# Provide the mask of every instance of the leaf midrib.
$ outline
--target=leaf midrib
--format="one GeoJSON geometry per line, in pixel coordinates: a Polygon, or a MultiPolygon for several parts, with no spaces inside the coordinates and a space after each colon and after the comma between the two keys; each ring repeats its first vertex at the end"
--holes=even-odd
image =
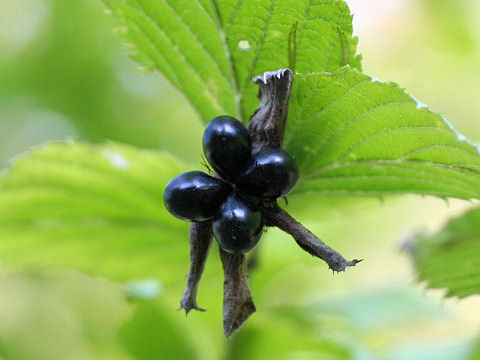
{"type": "MultiPolygon", "coordinates": [[[[241,94],[244,94],[252,77],[253,77],[253,72],[257,63],[265,40],[266,34],[269,28],[276,2],[276,0],[271,0],[271,4],[268,12],[268,16],[265,22],[264,27],[262,30],[255,54],[250,66],[248,73],[249,74],[245,80],[241,90],[241,94]]],[[[274,70],[279,70],[277,69],[271,69],[274,70]]]]}
{"type": "MultiPolygon", "coordinates": [[[[210,0],[215,19],[212,20],[216,27],[219,33],[221,41],[229,68],[231,80],[231,84],[232,92],[234,97],[234,101],[236,114],[236,118],[243,122],[241,110],[241,96],[238,84],[235,75],[233,64],[233,59],[226,40],[226,34],[224,29],[222,25],[218,7],[215,0],[210,0]]],[[[237,7],[240,6],[241,0],[237,0],[237,7]]],[[[234,15],[229,21],[233,21],[234,15]]]]}

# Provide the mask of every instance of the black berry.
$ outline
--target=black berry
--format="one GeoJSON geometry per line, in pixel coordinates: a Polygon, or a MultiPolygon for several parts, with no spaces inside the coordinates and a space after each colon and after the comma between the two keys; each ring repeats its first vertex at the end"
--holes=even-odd
{"type": "Polygon", "coordinates": [[[292,190],[296,184],[299,178],[299,171],[295,159],[288,153],[280,149],[270,148],[264,148],[252,156],[246,168],[238,178],[236,184],[243,191],[251,195],[260,197],[273,199],[284,196],[292,190]]]}
{"type": "Polygon", "coordinates": [[[237,194],[232,193],[222,205],[218,215],[213,223],[213,230],[220,247],[226,251],[235,254],[243,254],[251,250],[256,246],[260,239],[263,231],[263,225],[260,211],[255,211],[242,199],[237,194]]]}
{"type": "Polygon", "coordinates": [[[217,212],[221,204],[226,198],[231,191],[230,186],[226,183],[209,175],[200,171],[188,171],[177,176],[169,182],[164,193],[164,202],[167,209],[171,214],[183,220],[192,221],[203,221],[212,219],[217,212]]]}
{"type": "Polygon", "coordinates": [[[248,161],[251,155],[251,141],[248,131],[244,125],[233,117],[224,115],[214,118],[207,126],[204,132],[203,139],[203,147],[204,153],[208,161],[217,173],[227,180],[232,181],[237,177],[244,168],[248,161]]]}

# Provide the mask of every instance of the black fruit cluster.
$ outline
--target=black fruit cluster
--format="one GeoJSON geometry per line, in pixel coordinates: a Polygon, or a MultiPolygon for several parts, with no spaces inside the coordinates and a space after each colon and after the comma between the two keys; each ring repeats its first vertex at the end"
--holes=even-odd
{"type": "Polygon", "coordinates": [[[263,232],[263,223],[259,205],[262,200],[274,200],[289,193],[297,183],[299,176],[297,164],[290,154],[280,149],[272,148],[263,148],[258,151],[252,152],[251,140],[247,129],[241,122],[232,117],[224,115],[215,118],[207,125],[203,137],[203,149],[206,158],[215,171],[212,176],[200,171],[188,171],[177,176],[168,184],[164,193],[165,206],[171,214],[183,220],[199,222],[213,220],[213,232],[220,246],[226,251],[236,254],[243,254],[253,249],[260,239],[263,232]]]}

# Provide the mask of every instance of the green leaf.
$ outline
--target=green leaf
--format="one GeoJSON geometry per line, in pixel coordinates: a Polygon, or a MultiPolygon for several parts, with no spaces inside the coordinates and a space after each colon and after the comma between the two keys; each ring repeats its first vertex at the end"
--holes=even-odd
{"type": "Polygon", "coordinates": [[[455,197],[465,199],[480,198],[480,158],[478,148],[451,126],[446,119],[406,93],[394,83],[383,83],[346,66],[333,73],[297,75],[294,81],[291,98],[290,109],[285,138],[285,146],[296,158],[301,170],[301,178],[295,193],[314,191],[329,194],[362,195],[380,195],[406,193],[428,194],[443,197],[455,197]]]}
{"type": "Polygon", "coordinates": [[[480,250],[480,209],[472,209],[462,216],[452,220],[438,233],[431,236],[419,234],[405,244],[405,248],[412,257],[420,281],[426,281],[431,288],[446,288],[446,296],[457,296],[461,298],[474,294],[480,294],[480,260],[479,256],[480,250]]]}
{"type": "Polygon", "coordinates": [[[183,273],[188,263],[188,224],[174,218],[165,209],[163,203],[163,191],[168,181],[185,169],[184,165],[165,153],[139,150],[129,146],[112,143],[101,145],[53,143],[37,150],[15,162],[8,173],[0,178],[0,259],[7,264],[27,264],[74,268],[120,280],[158,276],[167,284],[178,281],[183,285],[183,273]]]}
{"type": "Polygon", "coordinates": [[[162,309],[159,305],[153,302],[138,303],[131,319],[124,323],[119,332],[119,341],[134,358],[140,360],[163,359],[178,359],[193,360],[199,358],[199,354],[197,354],[190,338],[187,334],[172,317],[170,307],[167,311],[162,309]]]}
{"type": "Polygon", "coordinates": [[[407,323],[416,324],[419,319],[434,321],[444,314],[438,307],[437,303],[412,289],[396,286],[388,286],[376,288],[362,289],[357,292],[353,291],[347,297],[345,294],[326,297],[313,303],[304,310],[315,321],[323,317],[334,317],[344,318],[349,327],[357,329],[364,333],[378,331],[386,332],[390,330],[399,332],[398,328],[407,323]]]}
{"type": "MultiPolygon", "coordinates": [[[[125,288],[115,283],[96,278],[89,277],[76,271],[49,271],[39,272],[24,269],[20,271],[0,271],[0,318],[0,356],[2,360],[100,359],[105,360],[162,359],[199,359],[198,350],[205,354],[205,346],[199,347],[194,344],[192,335],[196,326],[192,321],[185,322],[185,317],[175,311],[175,307],[162,299],[151,301],[142,301],[134,305],[127,302],[125,298],[125,288]]],[[[210,333],[203,328],[202,332],[210,333]]]]}
{"type": "Polygon", "coordinates": [[[473,351],[472,356],[470,360],[480,360],[480,338],[477,342],[477,343],[474,350],[473,351]]]}
{"type": "Polygon", "coordinates": [[[258,319],[256,322],[249,323],[236,334],[233,336],[227,353],[224,359],[231,360],[281,359],[316,359],[320,360],[335,359],[340,359],[349,360],[354,358],[353,352],[348,343],[339,341],[339,337],[331,335],[333,329],[319,331],[318,328],[307,328],[302,324],[296,322],[278,318],[274,316],[269,316],[258,319]]]}
{"type": "Polygon", "coordinates": [[[347,64],[360,68],[360,57],[355,55],[357,39],[352,36],[352,16],[345,2],[338,0],[312,0],[307,2],[302,0],[268,0],[259,2],[255,0],[165,0],[160,1],[138,0],[102,0],[124,26],[117,31],[125,40],[134,57],[148,69],[156,68],[176,87],[185,94],[204,122],[208,122],[212,117],[222,114],[235,115],[245,121],[254,111],[258,103],[255,95],[259,89],[250,81],[252,77],[268,71],[289,67],[301,73],[320,71],[333,71],[347,64]]]}
{"type": "Polygon", "coordinates": [[[2,270],[0,274],[0,318],[0,359],[5,360],[98,359],[107,360],[131,360],[117,340],[117,333],[120,327],[131,315],[131,309],[126,302],[120,286],[101,279],[93,279],[74,271],[39,272],[29,270],[13,271],[2,270]]]}

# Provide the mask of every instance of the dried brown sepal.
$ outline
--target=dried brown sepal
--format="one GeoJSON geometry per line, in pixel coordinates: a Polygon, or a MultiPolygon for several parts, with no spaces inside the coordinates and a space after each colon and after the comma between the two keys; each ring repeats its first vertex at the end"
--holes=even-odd
{"type": "Polygon", "coordinates": [[[345,271],[346,267],[355,266],[360,260],[355,259],[348,262],[344,257],[324,243],[309,230],[287,213],[287,212],[276,205],[272,207],[262,209],[263,218],[266,224],[270,226],[275,226],[279,228],[292,236],[300,247],[308,253],[325,261],[331,269],[335,272],[345,271]]]}
{"type": "Polygon", "coordinates": [[[256,310],[251,295],[249,284],[247,268],[247,263],[245,255],[234,255],[220,249],[220,255],[223,266],[225,279],[224,282],[224,297],[223,316],[224,334],[228,339],[256,310]]]}
{"type": "Polygon", "coordinates": [[[212,241],[213,235],[212,224],[209,220],[205,222],[193,222],[190,227],[190,268],[187,277],[187,284],[180,302],[180,308],[185,310],[186,314],[193,309],[201,311],[206,311],[199,307],[197,303],[196,297],[199,283],[209,251],[212,241]]]}
{"type": "Polygon", "coordinates": [[[254,78],[252,81],[260,86],[259,93],[260,104],[250,119],[248,129],[251,137],[254,151],[266,146],[271,147],[281,148],[283,141],[288,112],[288,107],[293,77],[293,72],[289,69],[282,69],[277,71],[267,72],[254,78]]]}

